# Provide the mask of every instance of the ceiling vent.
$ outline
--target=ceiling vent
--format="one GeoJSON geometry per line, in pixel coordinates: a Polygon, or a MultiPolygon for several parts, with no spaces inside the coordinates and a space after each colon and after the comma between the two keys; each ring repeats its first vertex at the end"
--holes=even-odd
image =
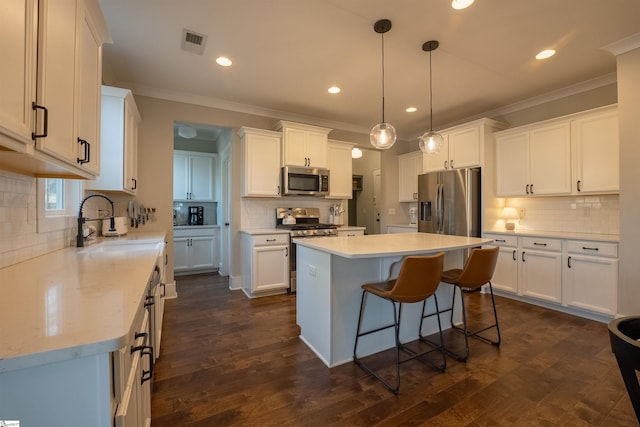
{"type": "Polygon", "coordinates": [[[207,39],[207,36],[187,29],[183,29],[182,35],[182,39],[181,48],[186,51],[200,55],[203,55],[207,39]]]}

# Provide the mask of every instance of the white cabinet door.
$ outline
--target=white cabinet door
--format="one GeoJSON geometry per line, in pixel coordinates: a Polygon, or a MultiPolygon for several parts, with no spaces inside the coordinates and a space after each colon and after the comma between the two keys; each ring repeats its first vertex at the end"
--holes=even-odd
{"type": "Polygon", "coordinates": [[[448,136],[449,169],[472,167],[481,165],[481,137],[480,132],[481,128],[478,126],[452,131],[448,136]]]}
{"type": "Polygon", "coordinates": [[[619,143],[618,116],[616,107],[609,107],[572,121],[572,131],[575,139],[573,144],[575,169],[574,184],[574,194],[593,193],[619,193],[619,143]]]}
{"type": "Polygon", "coordinates": [[[328,166],[330,173],[330,182],[329,187],[330,191],[326,198],[345,199],[350,199],[353,197],[352,182],[352,162],[351,151],[354,145],[345,142],[329,141],[328,146],[328,166]]]}
{"type": "Polygon", "coordinates": [[[516,294],[518,293],[518,251],[516,247],[509,247],[501,246],[499,250],[499,254],[493,277],[491,281],[493,288],[516,294]]]}
{"type": "Polygon", "coordinates": [[[173,200],[186,200],[188,197],[189,188],[188,184],[190,177],[189,178],[188,158],[187,154],[183,152],[178,152],[174,151],[173,160],[173,200]]]}
{"type": "Polygon", "coordinates": [[[33,114],[32,103],[35,99],[37,37],[37,0],[18,0],[4,6],[0,18],[0,49],[4,66],[0,67],[0,124],[0,144],[22,151],[28,145],[32,145],[31,136],[33,128],[32,120],[33,114]]]}
{"type": "Polygon", "coordinates": [[[423,153],[419,151],[398,156],[398,181],[399,185],[398,192],[398,202],[410,202],[418,200],[418,175],[422,174],[423,168],[423,153]]]}
{"type": "Polygon", "coordinates": [[[565,301],[566,305],[609,315],[615,315],[617,304],[618,259],[613,259],[572,254],[568,256],[565,271],[565,301]]]}
{"type": "Polygon", "coordinates": [[[242,127],[239,132],[241,139],[242,169],[242,197],[280,197],[280,180],[281,134],[277,132],[242,127]]]}
{"type": "Polygon", "coordinates": [[[561,253],[557,252],[532,250],[523,249],[521,253],[520,286],[520,291],[522,295],[528,296],[556,303],[561,303],[562,257],[561,253]]]}
{"type": "Polygon", "coordinates": [[[283,129],[283,164],[286,165],[306,167],[308,166],[307,138],[307,132],[298,129],[290,128],[283,129]]]}
{"type": "Polygon", "coordinates": [[[534,195],[552,195],[569,194],[571,190],[571,154],[570,121],[563,122],[531,130],[529,144],[529,194],[534,195]]]}
{"type": "Polygon", "coordinates": [[[526,189],[529,181],[528,164],[528,156],[529,134],[527,131],[503,136],[497,136],[495,140],[496,144],[496,164],[497,193],[498,197],[519,196],[526,195],[526,189]]]}
{"type": "Polygon", "coordinates": [[[307,134],[306,139],[308,163],[308,167],[319,168],[326,168],[328,165],[328,144],[327,135],[328,134],[310,131],[307,134]]]}
{"type": "Polygon", "coordinates": [[[282,159],[281,164],[284,166],[298,166],[303,167],[326,168],[328,155],[327,150],[329,129],[320,127],[284,121],[279,121],[277,129],[282,131],[282,159]]]}
{"type": "Polygon", "coordinates": [[[288,245],[276,245],[272,246],[253,246],[252,271],[253,269],[252,292],[259,292],[285,288],[288,288],[289,278],[288,245]]]}
{"type": "Polygon", "coordinates": [[[211,236],[205,236],[201,237],[194,237],[190,239],[189,255],[190,263],[189,261],[190,268],[198,269],[218,267],[214,263],[215,239],[211,236]]]}
{"type": "Polygon", "coordinates": [[[134,103],[125,102],[124,127],[124,170],[123,189],[131,194],[136,194],[137,190],[138,154],[138,131],[140,119],[134,103]]]}
{"type": "Polygon", "coordinates": [[[184,271],[189,269],[189,253],[188,255],[189,247],[189,239],[181,237],[173,239],[174,251],[174,271],[178,272],[180,271],[184,271]]]}
{"type": "Polygon", "coordinates": [[[198,201],[214,201],[214,172],[215,168],[214,163],[214,156],[210,154],[202,154],[194,153],[189,156],[190,178],[190,195],[189,200],[198,201]]]}

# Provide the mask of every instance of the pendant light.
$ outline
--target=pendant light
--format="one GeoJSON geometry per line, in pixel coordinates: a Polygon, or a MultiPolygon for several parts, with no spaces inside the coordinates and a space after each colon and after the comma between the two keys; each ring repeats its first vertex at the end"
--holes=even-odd
{"type": "Polygon", "coordinates": [[[432,93],[432,69],[431,52],[439,47],[439,42],[434,40],[423,43],[422,50],[429,52],[429,87],[430,109],[430,124],[429,131],[422,135],[419,142],[419,147],[422,152],[429,154],[435,154],[439,153],[443,146],[444,141],[442,135],[433,131],[433,115],[432,102],[433,98],[432,93]]]}
{"type": "Polygon", "coordinates": [[[392,25],[390,20],[386,19],[380,19],[374,25],[375,32],[381,34],[382,48],[382,122],[373,127],[370,133],[370,141],[373,146],[378,149],[388,149],[393,146],[397,138],[396,131],[393,125],[385,122],[384,113],[385,108],[384,107],[384,34],[390,30],[392,25]]]}

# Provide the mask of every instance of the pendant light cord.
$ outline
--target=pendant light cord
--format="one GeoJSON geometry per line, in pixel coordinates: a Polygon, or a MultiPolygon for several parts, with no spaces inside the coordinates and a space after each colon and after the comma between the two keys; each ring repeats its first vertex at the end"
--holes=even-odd
{"type": "Polygon", "coordinates": [[[431,59],[432,55],[432,51],[430,49],[429,54],[429,83],[430,105],[430,132],[433,132],[433,128],[432,124],[433,120],[432,103],[432,63],[431,59]]]}
{"type": "Polygon", "coordinates": [[[384,96],[385,90],[385,77],[384,56],[384,33],[381,33],[381,41],[382,63],[382,123],[385,123],[384,110],[385,112],[385,104],[384,106],[385,100],[384,96]]]}

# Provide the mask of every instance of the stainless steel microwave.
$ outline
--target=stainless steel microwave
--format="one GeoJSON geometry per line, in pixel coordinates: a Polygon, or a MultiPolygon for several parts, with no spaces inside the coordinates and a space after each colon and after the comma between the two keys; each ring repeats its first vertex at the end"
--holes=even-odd
{"type": "Polygon", "coordinates": [[[329,194],[329,180],[330,172],[326,169],[285,166],[282,170],[282,181],[283,195],[298,195],[321,196],[329,194]]]}

